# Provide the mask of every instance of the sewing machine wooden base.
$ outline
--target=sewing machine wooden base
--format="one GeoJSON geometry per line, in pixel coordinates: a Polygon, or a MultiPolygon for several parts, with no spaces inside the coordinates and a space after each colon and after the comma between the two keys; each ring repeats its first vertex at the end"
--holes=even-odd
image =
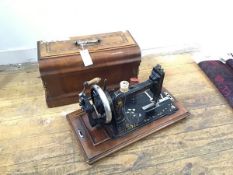
{"type": "Polygon", "coordinates": [[[189,114],[185,108],[178,102],[176,102],[176,106],[180,109],[172,115],[164,117],[142,127],[126,135],[126,136],[115,139],[111,139],[103,128],[94,128],[90,126],[87,115],[80,110],[78,110],[67,115],[67,119],[69,122],[77,140],[78,140],[86,158],[87,163],[91,164],[102,158],[127,146],[153,133],[174,123],[188,116],[189,114]]]}

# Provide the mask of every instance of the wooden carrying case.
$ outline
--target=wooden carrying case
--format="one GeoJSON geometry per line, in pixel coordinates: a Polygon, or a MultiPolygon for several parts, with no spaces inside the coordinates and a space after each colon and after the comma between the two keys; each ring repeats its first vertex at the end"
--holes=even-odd
{"type": "Polygon", "coordinates": [[[100,77],[102,80],[107,79],[107,85],[113,87],[118,86],[119,82],[123,80],[128,80],[132,77],[137,77],[139,67],[141,59],[141,53],[138,45],[128,31],[124,32],[118,32],[76,37],[72,37],[68,40],[62,41],[48,42],[38,41],[37,45],[38,51],[38,59],[40,72],[45,91],[47,106],[52,107],[59,106],[78,102],[78,94],[83,88],[83,82],[90,80],[95,77],[100,77]],[[93,64],[85,67],[80,52],[83,48],[89,51],[93,64]],[[82,47],[74,43],[77,41],[88,41],[90,40],[98,40],[99,42],[95,44],[85,45],[82,47]]]}

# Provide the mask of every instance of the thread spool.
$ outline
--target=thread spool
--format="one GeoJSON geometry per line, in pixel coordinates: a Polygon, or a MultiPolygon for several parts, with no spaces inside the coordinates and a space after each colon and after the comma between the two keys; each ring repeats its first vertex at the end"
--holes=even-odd
{"type": "Polygon", "coordinates": [[[121,81],[120,84],[120,91],[124,93],[128,92],[129,88],[129,82],[127,81],[121,81]]]}

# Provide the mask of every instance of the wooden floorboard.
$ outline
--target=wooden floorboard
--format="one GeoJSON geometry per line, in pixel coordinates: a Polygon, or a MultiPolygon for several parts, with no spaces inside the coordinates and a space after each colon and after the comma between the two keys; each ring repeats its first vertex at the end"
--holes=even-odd
{"type": "Polygon", "coordinates": [[[181,55],[157,56],[149,55],[144,58],[140,66],[140,70],[139,79],[142,81],[148,78],[152,67],[158,63],[162,65],[165,70],[166,74],[164,85],[173,95],[187,107],[191,114],[188,118],[174,125],[160,131],[103,159],[91,166],[86,164],[65,117],[66,114],[79,108],[77,104],[53,108],[47,108],[45,101],[43,88],[39,73],[37,64],[26,64],[15,66],[0,66],[0,174],[78,174],[82,175],[95,174],[162,174],[188,175],[195,174],[201,175],[210,174],[233,174],[233,111],[221,95],[200,69],[193,61],[192,56],[188,54],[181,55]]]}

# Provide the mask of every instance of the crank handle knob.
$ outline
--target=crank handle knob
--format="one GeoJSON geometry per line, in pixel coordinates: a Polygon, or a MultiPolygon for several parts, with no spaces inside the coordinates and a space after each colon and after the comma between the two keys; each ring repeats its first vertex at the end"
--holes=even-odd
{"type": "Polygon", "coordinates": [[[98,84],[101,80],[101,78],[99,77],[95,77],[97,78],[94,78],[91,80],[85,82],[85,85],[90,86],[91,85],[98,84]]]}

